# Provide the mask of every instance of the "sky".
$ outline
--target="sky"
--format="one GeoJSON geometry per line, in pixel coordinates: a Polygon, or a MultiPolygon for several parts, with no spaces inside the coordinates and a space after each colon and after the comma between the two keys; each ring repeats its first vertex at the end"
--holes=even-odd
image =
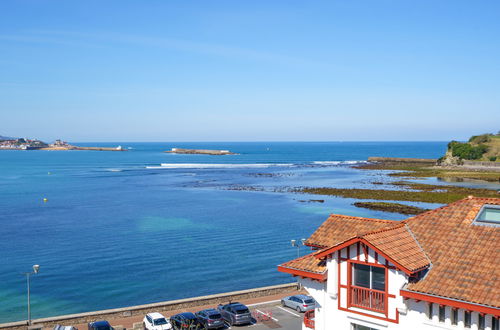
{"type": "Polygon", "coordinates": [[[0,1],[0,135],[39,138],[48,142],[58,138],[70,141],[418,141],[466,140],[471,135],[498,131],[500,127],[500,1],[422,0],[285,1],[93,0],[78,1],[56,0],[0,1]]]}

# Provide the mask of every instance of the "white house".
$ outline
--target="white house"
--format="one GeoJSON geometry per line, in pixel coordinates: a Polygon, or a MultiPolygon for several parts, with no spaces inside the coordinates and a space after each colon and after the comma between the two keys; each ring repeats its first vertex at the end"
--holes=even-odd
{"type": "Polygon", "coordinates": [[[313,249],[312,253],[277,266],[278,270],[296,276],[302,285],[317,302],[316,310],[304,314],[303,330],[310,328],[320,330],[348,329],[353,330],[386,329],[454,329],[499,330],[500,304],[500,198],[474,198],[473,196],[401,221],[372,219],[339,215],[331,215],[312,235],[305,243],[313,249]]]}

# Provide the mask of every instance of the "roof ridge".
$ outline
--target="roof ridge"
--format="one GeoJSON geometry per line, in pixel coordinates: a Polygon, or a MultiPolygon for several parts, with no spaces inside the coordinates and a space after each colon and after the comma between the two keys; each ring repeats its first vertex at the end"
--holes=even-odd
{"type": "Polygon", "coordinates": [[[344,215],[340,214],[336,214],[332,213],[331,215],[330,213],[330,217],[334,216],[338,217],[347,218],[353,218],[361,220],[372,221],[384,222],[385,223],[397,222],[398,220],[381,219],[375,218],[371,218],[356,216],[344,215]]]}
{"type": "Polygon", "coordinates": [[[423,248],[418,240],[409,226],[405,223],[404,224],[405,229],[409,232],[409,233],[415,241],[417,245],[420,249],[426,258],[429,262],[430,268],[429,266],[429,270],[432,266],[432,261],[423,248]]]}

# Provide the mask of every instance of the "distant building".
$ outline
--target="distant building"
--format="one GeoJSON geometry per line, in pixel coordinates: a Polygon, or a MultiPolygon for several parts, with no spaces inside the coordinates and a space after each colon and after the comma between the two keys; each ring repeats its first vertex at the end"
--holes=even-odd
{"type": "Polygon", "coordinates": [[[332,214],[304,243],[314,249],[312,253],[277,266],[279,271],[292,274],[317,301],[316,309],[305,314],[303,329],[340,329],[359,330],[382,329],[456,329],[499,330],[500,304],[500,199],[470,197],[401,221],[372,219],[332,214]]]}

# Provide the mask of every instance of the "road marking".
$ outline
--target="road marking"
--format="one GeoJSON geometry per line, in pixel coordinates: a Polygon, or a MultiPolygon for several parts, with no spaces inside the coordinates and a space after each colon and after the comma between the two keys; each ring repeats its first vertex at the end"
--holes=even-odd
{"type": "Polygon", "coordinates": [[[277,319],[273,317],[269,314],[263,312],[258,309],[255,310],[260,313],[261,313],[261,314],[266,316],[269,317],[276,322],[278,322],[278,319],[277,319]]]}
{"type": "Polygon", "coordinates": [[[279,302],[282,300],[274,300],[272,301],[263,302],[259,303],[249,304],[245,305],[250,307],[252,306],[256,306],[268,304],[279,302]]]}
{"type": "Polygon", "coordinates": [[[278,308],[295,316],[300,318],[301,316],[284,308],[280,306],[277,306],[278,308]]]}

